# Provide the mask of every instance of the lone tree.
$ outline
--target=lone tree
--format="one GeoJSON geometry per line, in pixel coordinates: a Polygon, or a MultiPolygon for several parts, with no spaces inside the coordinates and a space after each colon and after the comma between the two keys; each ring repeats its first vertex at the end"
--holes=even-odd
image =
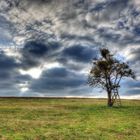
{"type": "MultiPolygon", "coordinates": [[[[126,77],[130,77],[134,79],[135,79],[135,75],[133,71],[130,68],[127,63],[122,62],[118,60],[113,57],[108,49],[104,48],[102,49],[100,49],[100,51],[101,57],[93,61],[91,70],[90,71],[88,79],[88,84],[93,87],[99,87],[105,90],[106,90],[108,97],[108,105],[109,107],[113,106],[113,104],[119,99],[120,102],[119,92],[118,94],[118,88],[120,87],[120,83],[122,79],[122,78],[126,77]]],[[[121,105],[121,102],[120,103],[121,105]]]]}

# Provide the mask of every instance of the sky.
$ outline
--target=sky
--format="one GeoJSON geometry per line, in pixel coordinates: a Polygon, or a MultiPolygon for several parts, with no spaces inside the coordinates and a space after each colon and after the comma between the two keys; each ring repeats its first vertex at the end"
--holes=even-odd
{"type": "Polygon", "coordinates": [[[87,79],[93,59],[97,57],[99,53],[99,49],[103,47],[107,48],[119,59],[129,63],[130,66],[136,74],[136,80],[129,79],[124,79],[121,83],[122,86],[119,90],[122,98],[127,98],[140,99],[140,22],[140,0],[0,0],[0,96],[33,96],[37,97],[56,96],[56,97],[60,96],[70,97],[74,96],[83,97],[106,97],[106,93],[100,89],[92,88],[87,85],[87,79]]]}

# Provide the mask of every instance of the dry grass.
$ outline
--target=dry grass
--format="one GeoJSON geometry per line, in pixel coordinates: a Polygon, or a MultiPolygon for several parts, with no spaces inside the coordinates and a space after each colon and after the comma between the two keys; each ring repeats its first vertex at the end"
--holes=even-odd
{"type": "Polygon", "coordinates": [[[102,99],[41,99],[20,99],[14,98],[16,99],[0,98],[0,139],[5,140],[113,140],[111,139],[120,140],[139,140],[140,136],[139,131],[140,133],[140,101],[133,100],[122,100],[123,106],[119,108],[116,107],[110,108],[106,107],[106,101],[102,99]]]}

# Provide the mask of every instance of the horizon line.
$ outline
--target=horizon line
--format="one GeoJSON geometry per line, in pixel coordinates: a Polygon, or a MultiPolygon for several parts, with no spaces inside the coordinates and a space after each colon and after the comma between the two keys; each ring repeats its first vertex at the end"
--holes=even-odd
{"type": "MultiPolygon", "coordinates": [[[[107,97],[99,97],[95,96],[97,97],[93,96],[86,96],[88,97],[84,96],[0,96],[0,100],[2,98],[37,98],[44,99],[42,98],[47,99],[47,98],[50,99],[107,99],[107,97]]],[[[121,99],[132,100],[140,100],[140,97],[136,97],[138,98],[134,97],[136,98],[129,96],[131,97],[126,96],[128,97],[124,96],[123,99],[121,96],[121,99]]]]}

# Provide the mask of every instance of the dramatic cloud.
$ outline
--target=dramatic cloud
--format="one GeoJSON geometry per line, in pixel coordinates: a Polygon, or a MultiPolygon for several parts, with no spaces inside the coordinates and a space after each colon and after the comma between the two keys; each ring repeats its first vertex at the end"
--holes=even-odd
{"type": "Polygon", "coordinates": [[[2,51],[0,54],[0,67],[1,65],[0,72],[0,86],[1,92],[0,94],[3,96],[11,96],[20,94],[20,84],[24,84],[26,82],[31,80],[31,77],[28,75],[20,75],[20,73],[18,71],[19,67],[20,69],[20,64],[16,62],[16,60],[14,58],[6,56],[2,51]]]}
{"type": "Polygon", "coordinates": [[[63,95],[67,94],[68,91],[74,88],[76,88],[82,86],[86,83],[86,79],[85,76],[81,75],[62,67],[55,68],[49,69],[48,70],[43,72],[40,78],[36,80],[34,80],[31,86],[32,90],[36,91],[37,92],[51,93],[55,93],[58,97],[61,92],[62,92],[63,95]]]}
{"type": "Polygon", "coordinates": [[[124,80],[121,84],[127,89],[121,88],[122,95],[128,94],[130,96],[135,93],[138,98],[140,91],[140,73],[139,69],[140,65],[140,4],[139,0],[0,0],[0,47],[1,51],[0,56],[0,87],[1,91],[0,95],[5,96],[74,96],[72,95],[84,96],[101,95],[97,89],[92,89],[87,86],[86,81],[92,59],[97,57],[100,47],[107,47],[115,54],[117,58],[126,61],[128,61],[132,68],[136,73],[137,81],[124,80]]]}
{"type": "Polygon", "coordinates": [[[66,58],[71,59],[75,61],[82,62],[86,62],[86,63],[91,61],[92,59],[97,57],[97,51],[92,49],[87,46],[83,46],[75,45],[76,46],[69,47],[65,49],[62,53],[63,57],[66,58]]]}

